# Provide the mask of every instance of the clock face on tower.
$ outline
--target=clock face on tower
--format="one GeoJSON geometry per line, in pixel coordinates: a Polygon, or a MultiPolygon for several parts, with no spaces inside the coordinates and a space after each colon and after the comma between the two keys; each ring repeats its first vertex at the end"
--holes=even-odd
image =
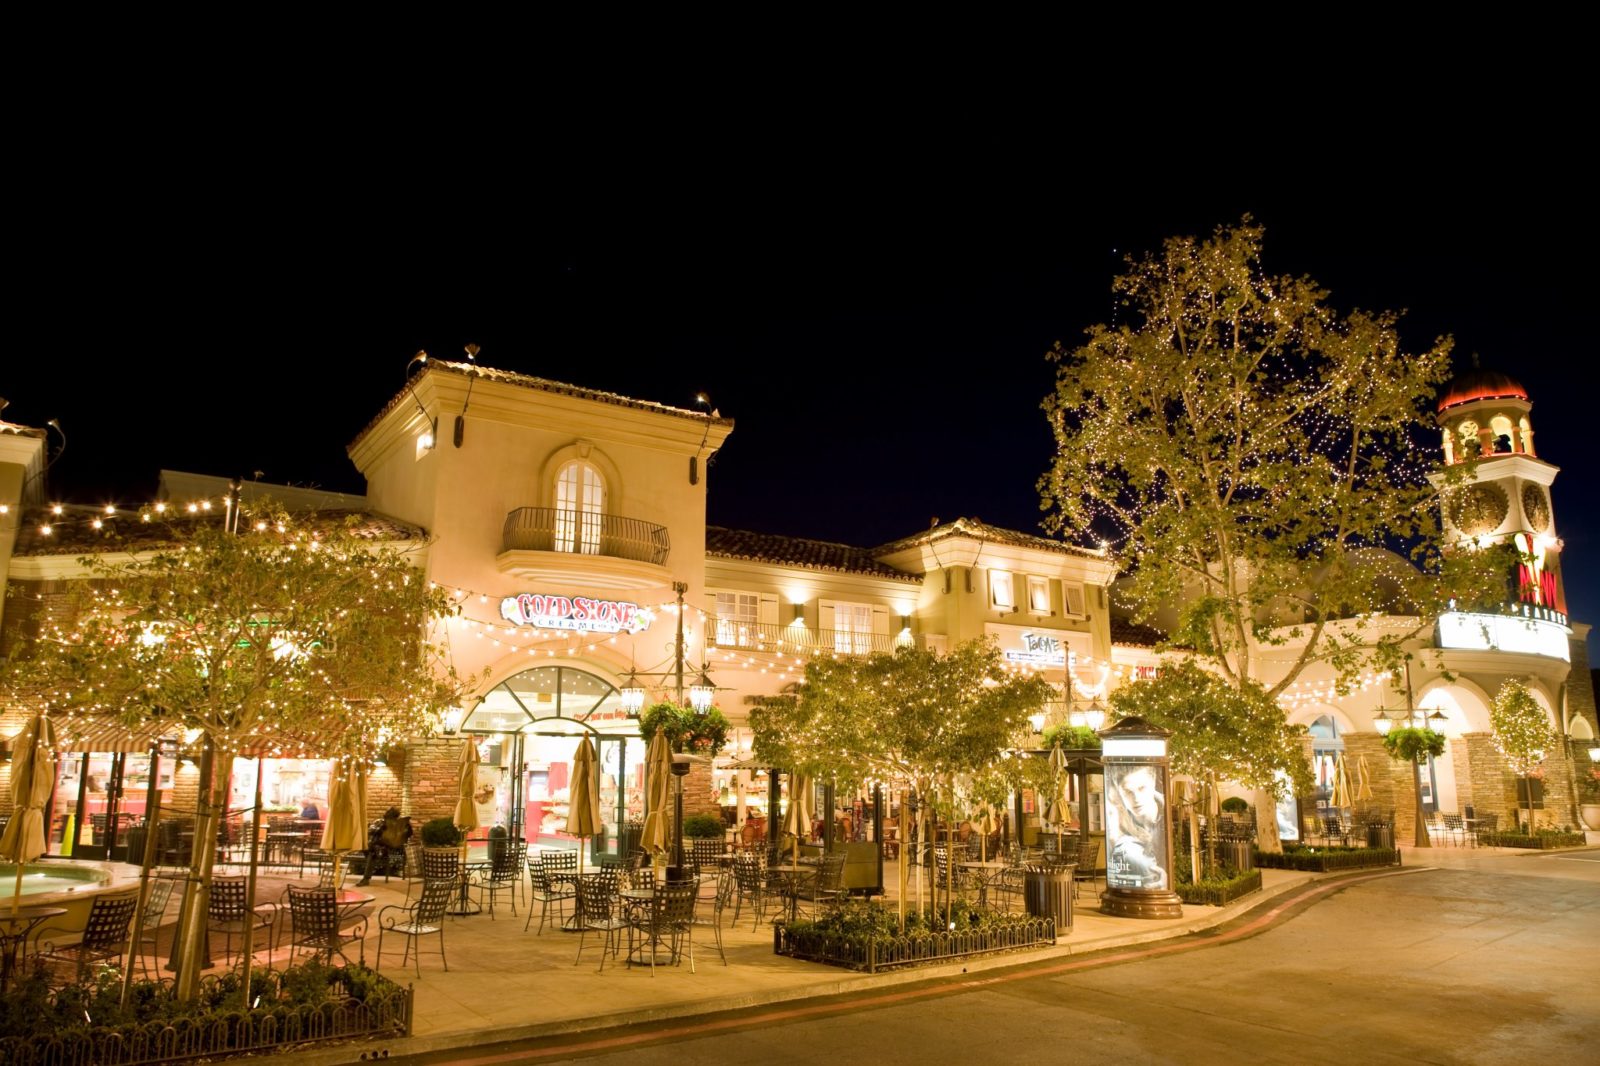
{"type": "Polygon", "coordinates": [[[1550,529],[1551,517],[1551,508],[1548,495],[1542,486],[1530,482],[1522,487],[1521,500],[1524,517],[1533,533],[1542,533],[1550,529]]]}
{"type": "Polygon", "coordinates": [[[1509,513],[1509,499],[1504,488],[1495,484],[1474,484],[1457,489],[1448,508],[1452,523],[1463,533],[1469,536],[1478,536],[1491,533],[1498,529],[1509,513]]]}

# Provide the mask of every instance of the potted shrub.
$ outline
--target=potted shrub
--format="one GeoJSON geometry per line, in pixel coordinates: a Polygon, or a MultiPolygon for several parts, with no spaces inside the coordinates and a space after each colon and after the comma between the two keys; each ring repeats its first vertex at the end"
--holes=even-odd
{"type": "Polygon", "coordinates": [[[688,816],[684,819],[683,832],[685,837],[701,839],[722,839],[725,835],[724,823],[720,817],[704,814],[688,816]]]}
{"type": "Polygon", "coordinates": [[[1578,778],[1581,819],[1589,830],[1600,831],[1600,767],[1591,767],[1586,775],[1578,778]]]}
{"type": "Polygon", "coordinates": [[[462,841],[462,835],[449,816],[430,820],[423,824],[421,831],[422,842],[425,847],[448,848],[457,848],[462,841]]]}

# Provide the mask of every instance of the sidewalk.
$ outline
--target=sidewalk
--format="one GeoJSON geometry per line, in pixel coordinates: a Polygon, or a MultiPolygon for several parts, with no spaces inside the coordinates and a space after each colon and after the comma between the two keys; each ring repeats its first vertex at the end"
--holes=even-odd
{"type": "MultiPolygon", "coordinates": [[[[416,989],[413,1035],[404,1039],[302,1051],[295,1062],[323,1066],[361,1061],[363,1053],[385,1048],[391,1057],[533,1037],[590,1030],[882,988],[942,976],[973,972],[1178,937],[1219,925],[1273,897],[1327,875],[1265,869],[1262,891],[1224,907],[1184,906],[1183,918],[1167,920],[1114,919],[1097,913],[1097,900],[1086,890],[1079,900],[1072,927],[1054,946],[869,975],[773,955],[771,926],[764,921],[755,931],[747,910],[735,927],[722,929],[728,964],[721,962],[710,925],[697,927],[693,946],[697,972],[683,966],[629,969],[607,958],[604,973],[598,973],[601,938],[590,933],[577,966],[578,935],[547,930],[541,935],[523,929],[525,907],[513,919],[503,902],[492,921],[487,914],[449,921],[445,934],[450,970],[443,973],[437,955],[423,957],[421,977],[412,967],[400,968],[400,943],[385,943],[383,973],[416,989]]],[[[403,893],[376,881],[371,887],[382,903],[400,901],[403,893]]],[[[365,945],[367,962],[376,963],[377,927],[365,945]]]]}

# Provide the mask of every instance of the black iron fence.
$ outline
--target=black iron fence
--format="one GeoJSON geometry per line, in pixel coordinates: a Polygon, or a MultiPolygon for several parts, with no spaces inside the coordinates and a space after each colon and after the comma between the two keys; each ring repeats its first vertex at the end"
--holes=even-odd
{"type": "Polygon", "coordinates": [[[508,513],[503,529],[503,551],[551,551],[593,555],[666,565],[670,546],[667,528],[637,519],[601,513],[557,508],[523,507],[508,513]]]}

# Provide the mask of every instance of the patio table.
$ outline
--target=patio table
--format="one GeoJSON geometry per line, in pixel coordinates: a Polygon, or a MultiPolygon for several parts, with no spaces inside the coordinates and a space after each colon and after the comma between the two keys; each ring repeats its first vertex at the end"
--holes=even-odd
{"type": "Polygon", "coordinates": [[[958,863],[959,868],[970,871],[978,885],[980,907],[987,906],[987,894],[989,886],[1008,866],[1006,862],[997,860],[981,861],[972,860],[958,863]]]}
{"type": "Polygon", "coordinates": [[[20,906],[14,915],[8,903],[0,903],[0,991],[8,987],[15,969],[18,950],[42,922],[66,914],[66,908],[41,905],[20,906]]]}

